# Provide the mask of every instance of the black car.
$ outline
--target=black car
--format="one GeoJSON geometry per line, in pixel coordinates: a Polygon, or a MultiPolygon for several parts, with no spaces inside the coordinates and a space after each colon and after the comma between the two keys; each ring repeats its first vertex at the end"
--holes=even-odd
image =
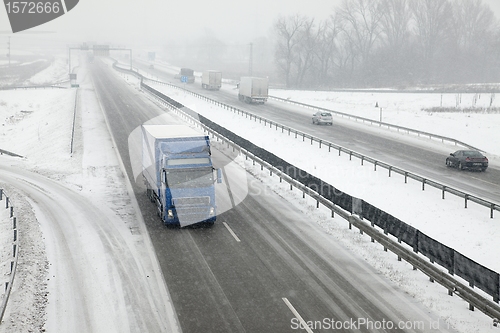
{"type": "Polygon", "coordinates": [[[455,167],[461,170],[466,169],[474,169],[484,171],[488,168],[488,159],[483,154],[478,151],[472,150],[459,150],[455,152],[450,154],[446,159],[446,165],[449,167],[455,167]]]}

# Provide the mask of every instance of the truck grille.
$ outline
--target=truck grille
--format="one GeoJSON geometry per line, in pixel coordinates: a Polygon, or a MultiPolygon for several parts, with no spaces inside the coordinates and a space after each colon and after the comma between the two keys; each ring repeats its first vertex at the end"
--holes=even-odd
{"type": "Polygon", "coordinates": [[[200,222],[206,220],[210,217],[209,212],[210,212],[209,208],[205,207],[198,208],[194,207],[176,207],[176,209],[177,215],[180,221],[185,222],[200,222]]]}
{"type": "Polygon", "coordinates": [[[210,198],[209,196],[205,196],[203,197],[189,197],[175,198],[173,199],[173,203],[177,208],[177,210],[179,210],[179,206],[199,206],[201,205],[206,206],[210,204],[210,198]]]}

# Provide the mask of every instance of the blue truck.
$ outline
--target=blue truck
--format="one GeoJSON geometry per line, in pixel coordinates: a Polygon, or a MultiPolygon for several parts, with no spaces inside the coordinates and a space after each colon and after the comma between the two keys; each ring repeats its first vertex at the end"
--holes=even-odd
{"type": "Polygon", "coordinates": [[[182,227],[195,224],[213,225],[216,220],[215,182],[222,183],[220,169],[213,169],[209,137],[201,134],[186,125],[142,125],[142,167],[148,198],[157,205],[157,213],[165,225],[176,225],[182,227]]]}

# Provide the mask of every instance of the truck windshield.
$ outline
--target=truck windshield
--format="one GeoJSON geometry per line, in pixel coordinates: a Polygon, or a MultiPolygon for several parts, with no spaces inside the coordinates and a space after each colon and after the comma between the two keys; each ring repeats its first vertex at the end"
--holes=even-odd
{"type": "Polygon", "coordinates": [[[211,167],[204,167],[206,168],[188,169],[175,169],[166,171],[167,186],[171,188],[189,188],[204,187],[208,187],[213,185],[213,173],[211,167]]]}

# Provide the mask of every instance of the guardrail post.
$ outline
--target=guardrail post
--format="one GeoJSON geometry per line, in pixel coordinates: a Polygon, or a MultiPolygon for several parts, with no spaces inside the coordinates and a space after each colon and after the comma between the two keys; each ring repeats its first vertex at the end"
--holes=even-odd
{"type": "Polygon", "coordinates": [[[352,151],[350,151],[349,154],[349,159],[351,162],[352,158],[352,151]]]}
{"type": "Polygon", "coordinates": [[[425,185],[426,179],[422,179],[422,191],[426,190],[425,189],[425,185]]]}
{"type": "Polygon", "coordinates": [[[3,200],[3,189],[0,189],[0,200],[3,200]]]}
{"type": "Polygon", "coordinates": [[[406,170],[404,173],[405,181],[405,185],[407,183],[407,179],[408,173],[406,170]]]}
{"type": "Polygon", "coordinates": [[[364,165],[364,162],[363,164],[364,160],[364,156],[361,156],[361,165],[364,165]]]}
{"type": "Polygon", "coordinates": [[[14,214],[14,210],[13,212],[14,207],[12,205],[10,208],[10,216],[8,217],[12,218],[14,214]]]}
{"type": "Polygon", "coordinates": [[[443,186],[442,189],[442,199],[445,199],[445,194],[446,186],[443,186]]]}
{"type": "Polygon", "coordinates": [[[492,203],[490,207],[490,218],[494,219],[493,218],[493,213],[495,204],[492,203]]]}
{"type": "Polygon", "coordinates": [[[6,209],[9,208],[9,197],[6,196],[6,206],[5,207],[6,209]]]}
{"type": "MultiPolygon", "coordinates": [[[[469,304],[469,309],[470,311],[474,311],[474,305],[470,303],[469,304]]],[[[474,284],[472,280],[471,282],[470,280],[469,285],[471,288],[474,288],[474,284]]]]}
{"type": "Polygon", "coordinates": [[[374,171],[378,170],[377,169],[377,161],[374,161],[374,171]]]}
{"type": "Polygon", "coordinates": [[[388,176],[391,177],[392,166],[389,166],[388,171],[388,176]]]}
{"type": "Polygon", "coordinates": [[[464,199],[465,197],[465,208],[467,208],[468,198],[468,194],[465,194],[464,199]]]}
{"type": "Polygon", "coordinates": [[[319,140],[319,148],[321,148],[322,142],[322,140],[319,140]]]}

